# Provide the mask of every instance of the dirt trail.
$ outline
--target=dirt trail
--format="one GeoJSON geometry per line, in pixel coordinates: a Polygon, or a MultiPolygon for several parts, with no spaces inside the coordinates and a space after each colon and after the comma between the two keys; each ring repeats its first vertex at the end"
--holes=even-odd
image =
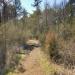
{"type": "Polygon", "coordinates": [[[25,73],[21,74],[22,75],[45,75],[44,72],[43,72],[41,67],[38,61],[38,57],[40,52],[40,48],[35,48],[25,60],[23,63],[22,63],[26,70],[25,73]]]}

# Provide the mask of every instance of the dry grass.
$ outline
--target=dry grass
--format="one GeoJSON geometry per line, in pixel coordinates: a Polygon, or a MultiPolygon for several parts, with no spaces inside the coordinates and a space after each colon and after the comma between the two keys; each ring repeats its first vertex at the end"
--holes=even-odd
{"type": "MultiPolygon", "coordinates": [[[[69,40],[66,40],[63,38],[63,35],[59,35],[57,33],[54,32],[49,32],[46,34],[46,39],[45,39],[45,47],[44,50],[45,52],[50,57],[50,59],[52,59],[53,62],[57,63],[57,64],[64,64],[64,67],[67,68],[71,69],[74,68],[75,65],[75,42],[74,42],[74,39],[75,39],[73,34],[73,37],[71,35],[67,34],[66,38],[68,38],[68,35],[70,36],[69,38],[69,40]]],[[[68,30],[67,33],[68,33],[68,30]]],[[[62,32],[61,32],[62,33],[62,32]]],[[[66,33],[66,32],[65,33],[66,33]]],[[[72,32],[71,32],[72,33],[72,32]]],[[[66,34],[65,35],[66,35],[66,34]]]]}
{"type": "Polygon", "coordinates": [[[57,35],[55,32],[50,32],[50,31],[46,34],[45,45],[45,50],[49,50],[47,49],[51,46],[49,45],[54,42],[55,39],[56,41],[57,35]]]}

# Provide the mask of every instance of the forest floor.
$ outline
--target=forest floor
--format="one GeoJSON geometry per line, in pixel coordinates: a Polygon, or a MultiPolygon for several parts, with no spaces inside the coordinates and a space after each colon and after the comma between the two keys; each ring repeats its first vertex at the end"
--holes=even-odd
{"type": "Polygon", "coordinates": [[[45,55],[44,52],[41,50],[41,47],[35,48],[29,54],[22,58],[20,63],[20,66],[19,65],[20,69],[15,70],[14,72],[10,72],[8,75],[75,75],[75,71],[74,74],[73,74],[73,71],[65,70],[62,66],[59,66],[59,65],[54,64],[52,62],[50,62],[50,60],[47,59],[47,56],[45,55]],[[57,71],[59,74],[55,74],[57,71]],[[24,71],[20,72],[23,69],[24,71]],[[60,74],[61,72],[62,74],[60,74]],[[63,74],[64,72],[65,74],[63,74]],[[20,66],[21,66],[21,67],[20,66]]]}

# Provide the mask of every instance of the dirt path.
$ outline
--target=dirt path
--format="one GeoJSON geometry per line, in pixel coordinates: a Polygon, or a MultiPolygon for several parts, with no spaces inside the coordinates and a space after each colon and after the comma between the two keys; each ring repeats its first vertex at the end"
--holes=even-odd
{"type": "Polygon", "coordinates": [[[35,48],[25,60],[22,64],[23,64],[26,70],[25,73],[21,74],[22,75],[45,75],[44,72],[43,72],[41,67],[38,61],[39,60],[38,57],[40,52],[40,48],[35,48]]]}
{"type": "MultiPolygon", "coordinates": [[[[41,50],[39,46],[38,48],[34,48],[29,55],[24,61],[23,63],[22,61],[23,67],[24,65],[26,72],[25,70],[25,74],[24,72],[23,75],[45,75],[40,65],[38,59],[39,61],[39,55],[41,52],[41,50]]],[[[34,41],[35,42],[33,43],[38,43],[38,41],[34,41]]],[[[30,41],[30,42],[34,42],[32,41],[30,41]]],[[[22,75],[22,74],[21,74],[21,75],[22,75]]]]}

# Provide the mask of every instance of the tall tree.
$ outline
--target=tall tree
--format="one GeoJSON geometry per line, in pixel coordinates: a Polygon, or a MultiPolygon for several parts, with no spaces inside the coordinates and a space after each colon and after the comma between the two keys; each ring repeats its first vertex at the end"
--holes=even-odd
{"type": "Polygon", "coordinates": [[[13,0],[12,1],[10,0],[1,0],[0,3],[1,12],[0,10],[1,14],[1,21],[5,22],[9,20],[8,19],[12,18],[11,19],[14,17],[17,17],[13,14],[15,14],[15,9],[14,5],[11,4],[11,1],[13,4],[13,0]]]}
{"type": "Polygon", "coordinates": [[[33,6],[36,7],[37,13],[38,15],[40,11],[40,3],[43,1],[39,0],[34,0],[34,2],[33,6]]]}
{"type": "Polygon", "coordinates": [[[23,15],[22,20],[23,25],[22,28],[22,34],[25,28],[26,31],[27,19],[27,14],[28,14],[26,10],[24,8],[22,14],[23,15]]]}
{"type": "Polygon", "coordinates": [[[37,21],[37,24],[35,30],[36,30],[35,33],[37,36],[40,32],[40,23],[39,22],[41,13],[40,8],[40,3],[43,1],[41,0],[34,0],[33,8],[34,7],[36,7],[36,11],[37,19],[36,17],[37,21]]]}
{"type": "Polygon", "coordinates": [[[20,0],[16,0],[14,1],[15,7],[15,15],[16,17],[20,16],[22,12],[22,8],[20,0]]]}

